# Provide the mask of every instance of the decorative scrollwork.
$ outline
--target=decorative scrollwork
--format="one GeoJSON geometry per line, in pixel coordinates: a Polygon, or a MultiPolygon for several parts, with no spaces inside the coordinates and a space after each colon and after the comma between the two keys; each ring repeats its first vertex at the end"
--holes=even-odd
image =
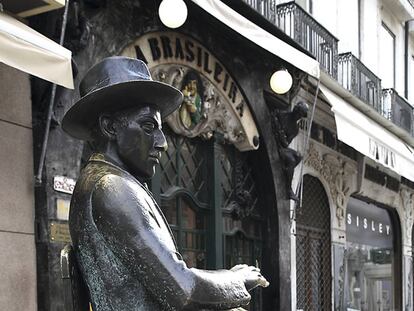
{"type": "Polygon", "coordinates": [[[243,170],[243,162],[239,153],[236,157],[235,166],[235,185],[236,189],[234,199],[230,203],[231,206],[227,207],[231,209],[233,216],[237,219],[243,219],[251,214],[254,207],[253,200],[251,195],[248,190],[244,188],[244,178],[245,174],[243,170]]]}
{"type": "Polygon", "coordinates": [[[414,200],[414,193],[411,191],[405,188],[401,188],[400,191],[400,196],[403,210],[402,211],[403,215],[402,213],[401,217],[403,220],[403,227],[405,234],[405,238],[408,243],[407,244],[411,241],[412,233],[413,220],[414,216],[413,214],[414,212],[413,210],[414,206],[413,207],[414,200]]]}
{"type": "MultiPolygon", "coordinates": [[[[237,147],[244,144],[247,138],[244,130],[239,120],[234,111],[228,108],[224,98],[211,82],[202,75],[199,75],[187,67],[178,65],[161,65],[153,68],[152,73],[154,79],[170,84],[182,90],[184,95],[184,102],[182,108],[178,111],[170,115],[166,120],[168,124],[175,133],[189,137],[194,137],[199,136],[205,139],[210,139],[215,131],[221,133],[226,141],[233,144],[237,147]],[[188,76],[191,74],[198,79],[197,86],[193,85],[188,85],[188,76]],[[196,103],[199,114],[196,120],[191,121],[189,114],[194,113],[196,103]],[[201,99],[194,103],[196,95],[201,99]],[[185,106],[188,106],[188,111],[184,111],[185,106]]],[[[247,107],[244,101],[236,107],[237,114],[242,117],[247,107]]]]}
{"type": "Polygon", "coordinates": [[[311,142],[309,146],[309,151],[304,164],[311,167],[320,174],[321,178],[323,178],[329,186],[330,193],[336,206],[336,215],[338,222],[338,226],[343,226],[344,222],[346,207],[346,199],[350,192],[350,186],[352,182],[351,178],[356,171],[355,165],[345,161],[342,157],[327,153],[323,155],[318,151],[313,142],[311,142]]]}

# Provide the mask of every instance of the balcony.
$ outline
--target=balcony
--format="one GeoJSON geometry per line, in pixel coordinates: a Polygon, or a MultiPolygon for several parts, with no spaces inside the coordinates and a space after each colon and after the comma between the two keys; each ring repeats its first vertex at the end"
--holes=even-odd
{"type": "Polygon", "coordinates": [[[337,73],[337,63],[336,59],[338,54],[338,40],[327,30],[321,25],[309,14],[293,1],[277,5],[277,0],[242,0],[247,4],[267,19],[278,27],[315,57],[320,63],[323,70],[336,79],[337,73]]]}
{"type": "MultiPolygon", "coordinates": [[[[351,53],[343,53],[338,55],[338,40],[326,29],[321,25],[309,14],[293,1],[285,3],[279,4],[280,0],[242,0],[268,20],[274,24],[314,56],[319,61],[322,70],[326,72],[333,78],[338,81],[340,85],[362,101],[373,108],[383,116],[409,133],[414,137],[414,108],[393,89],[381,89],[381,80],[358,59],[351,53]]],[[[407,0],[411,4],[414,8],[414,0],[407,0]]]]}
{"type": "Polygon", "coordinates": [[[266,18],[268,20],[274,24],[276,24],[276,0],[241,0],[244,2],[254,9],[256,11],[266,18]]]}
{"type": "Polygon", "coordinates": [[[413,123],[414,120],[413,115],[414,111],[412,106],[393,89],[382,89],[382,112],[383,116],[390,120],[395,124],[405,130],[412,135],[414,134],[413,123]]]}
{"type": "Polygon", "coordinates": [[[334,78],[336,78],[337,70],[336,59],[338,55],[338,40],[309,14],[294,2],[290,2],[281,4],[276,7],[276,25],[305,49],[314,56],[321,65],[322,69],[334,78]]]}
{"type": "Polygon", "coordinates": [[[338,54],[338,77],[337,81],[346,89],[362,101],[371,106],[380,113],[383,114],[381,103],[381,80],[373,73],[358,59],[351,53],[338,54]]]}
{"type": "Polygon", "coordinates": [[[288,2],[288,3],[277,5],[276,10],[276,25],[315,57],[319,61],[322,70],[323,70],[336,79],[337,73],[338,40],[327,30],[321,25],[309,14],[294,2],[288,2]]]}

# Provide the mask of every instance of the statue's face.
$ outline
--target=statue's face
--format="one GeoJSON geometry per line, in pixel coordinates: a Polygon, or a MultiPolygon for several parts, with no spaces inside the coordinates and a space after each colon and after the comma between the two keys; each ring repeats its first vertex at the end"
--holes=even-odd
{"type": "Polygon", "coordinates": [[[151,178],[155,172],[155,165],[160,163],[161,152],[165,151],[167,147],[166,139],[161,129],[161,118],[159,110],[148,106],[132,110],[129,110],[127,114],[122,116],[122,122],[118,122],[116,130],[116,141],[118,149],[118,155],[124,164],[134,176],[145,179],[151,178]]]}

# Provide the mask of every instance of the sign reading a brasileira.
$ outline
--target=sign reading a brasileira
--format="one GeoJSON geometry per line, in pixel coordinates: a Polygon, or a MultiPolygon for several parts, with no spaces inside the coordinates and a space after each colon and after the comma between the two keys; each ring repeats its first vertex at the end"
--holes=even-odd
{"type": "Polygon", "coordinates": [[[154,32],[143,35],[126,47],[121,55],[141,59],[148,65],[154,79],[170,84],[181,90],[184,95],[184,100],[180,108],[165,120],[175,133],[191,137],[200,136],[209,139],[215,131],[223,134],[225,139],[241,151],[254,150],[259,147],[259,137],[257,128],[246,100],[237,84],[221,62],[213,56],[211,52],[194,39],[185,35],[173,32],[154,32]]]}

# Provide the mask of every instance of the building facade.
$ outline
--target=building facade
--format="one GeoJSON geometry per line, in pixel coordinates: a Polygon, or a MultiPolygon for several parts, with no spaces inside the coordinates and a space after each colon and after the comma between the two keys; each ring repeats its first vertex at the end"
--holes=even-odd
{"type": "Polygon", "coordinates": [[[35,192],[34,166],[36,162],[34,140],[32,105],[32,99],[37,92],[32,92],[30,74],[61,84],[63,80],[73,84],[72,73],[70,69],[71,60],[70,51],[62,47],[46,37],[41,35],[29,26],[27,20],[21,22],[22,18],[64,6],[64,1],[53,1],[32,3],[25,1],[1,1],[0,6],[0,126],[0,136],[1,146],[0,151],[2,176],[0,178],[0,243],[2,251],[0,253],[0,310],[37,310],[38,285],[36,256],[38,250],[36,246],[37,241],[35,215],[35,192]],[[49,66],[43,66],[45,61],[49,66]]]}
{"type": "MultiPolygon", "coordinates": [[[[67,29],[64,45],[72,51],[77,68],[76,85],[89,67],[108,56],[121,55],[143,59],[149,65],[153,78],[177,86],[185,96],[184,105],[163,124],[169,147],[149,185],[172,227],[179,248],[188,265],[206,269],[228,268],[241,262],[259,266],[272,285],[254,293],[250,310],[413,310],[412,243],[413,228],[414,160],[413,96],[414,62],[413,3],[407,0],[297,1],[204,1],[225,6],[274,38],[284,42],[298,55],[295,60],[259,45],[239,29],[224,22],[206,11],[202,1],[187,1],[188,17],[184,25],[174,30],[166,28],[158,18],[159,1],[82,0],[70,2],[67,29]],[[276,132],[275,112],[289,110],[301,100],[310,105],[309,119],[301,123],[302,130],[291,146],[304,155],[303,165],[297,167],[292,188],[299,189],[301,204],[289,200],[286,191],[288,187],[276,132]],[[286,95],[277,95],[270,89],[269,80],[273,72],[285,67],[293,77],[293,87],[286,95]],[[319,61],[321,73],[319,82],[299,67],[307,56],[319,61]]],[[[42,181],[35,194],[36,262],[37,276],[30,277],[30,282],[37,280],[37,310],[67,310],[60,271],[59,254],[64,245],[70,242],[67,227],[68,207],[71,191],[81,168],[90,155],[90,147],[67,136],[60,128],[61,118],[80,95],[75,91],[57,88],[42,181]]],[[[33,114],[33,155],[36,168],[42,144],[50,85],[32,78],[31,86],[33,114]]],[[[53,38],[58,37],[62,20],[59,11],[30,18],[30,24],[37,30],[53,38]]],[[[9,221],[4,224],[4,235],[21,232],[30,237],[31,253],[30,264],[34,265],[34,231],[29,227],[33,214],[25,215],[28,230],[8,228],[9,221]]],[[[15,220],[16,214],[11,212],[7,217],[15,220]]],[[[13,300],[14,295],[4,295],[5,299],[13,300]]],[[[34,297],[31,303],[36,310],[34,297]]]]}
{"type": "Polygon", "coordinates": [[[31,92],[29,75],[0,63],[0,78],[2,82],[0,88],[1,99],[0,106],[0,137],[1,145],[0,152],[2,161],[1,168],[3,173],[0,179],[0,195],[1,199],[0,208],[1,219],[0,224],[0,242],[2,250],[0,257],[1,272],[0,277],[0,305],[11,309],[24,310],[24,309],[35,310],[37,305],[36,254],[34,226],[34,200],[33,159],[33,148],[31,106],[31,92]],[[22,291],[27,294],[22,296],[22,291]]]}
{"type": "MultiPolygon", "coordinates": [[[[412,82],[414,71],[412,64],[413,46],[412,23],[414,8],[411,1],[312,1],[280,2],[275,9],[275,23],[304,46],[319,60],[323,71],[321,77],[321,91],[316,102],[316,108],[307,151],[304,143],[308,127],[304,124],[304,130],[295,147],[304,152],[302,205],[292,207],[292,310],[413,310],[412,250],[413,214],[411,166],[413,162],[413,121],[412,82]]],[[[315,83],[304,85],[295,100],[305,99],[310,102],[315,91],[315,83]]]]}
{"type": "MultiPolygon", "coordinates": [[[[267,289],[254,292],[251,310],[287,309],[291,307],[290,265],[289,201],[286,194],[285,180],[272,127],[271,111],[276,108],[288,108],[291,95],[277,96],[271,92],[268,81],[275,69],[282,65],[290,70],[295,79],[296,89],[303,74],[298,69],[276,56],[254,45],[192,2],[187,2],[189,15],[185,24],[175,31],[162,26],[157,13],[159,2],[131,1],[82,1],[69,20],[66,46],[72,49],[79,73],[75,81],[77,85],[87,69],[104,57],[122,55],[142,59],[148,64],[154,79],[169,83],[181,89],[186,98],[180,109],[163,124],[169,146],[154,177],[149,185],[169,221],[183,256],[189,266],[210,269],[229,268],[241,262],[259,266],[272,285],[267,289]]],[[[67,230],[67,212],[72,182],[76,179],[83,164],[90,155],[90,147],[66,135],[58,125],[65,112],[80,95],[76,92],[58,89],[43,176],[43,183],[36,193],[36,217],[39,229],[37,246],[38,286],[38,308],[42,310],[66,310],[62,281],[60,276],[59,253],[63,246],[70,241],[67,230]]],[[[304,55],[304,50],[280,30],[274,27],[272,36],[283,38],[290,46],[304,55]]],[[[53,28],[53,19],[36,19],[39,31],[53,28]]],[[[243,4],[251,19],[257,18],[255,11],[243,4]]],[[[38,95],[45,92],[41,85],[32,84],[38,95]]],[[[41,111],[43,102],[33,102],[34,111],[41,111]]],[[[35,131],[43,131],[41,125],[35,131]]]]}

